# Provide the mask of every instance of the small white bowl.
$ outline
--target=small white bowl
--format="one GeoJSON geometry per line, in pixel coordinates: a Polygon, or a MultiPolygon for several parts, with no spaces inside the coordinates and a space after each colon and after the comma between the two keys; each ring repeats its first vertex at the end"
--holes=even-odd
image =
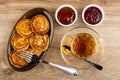
{"type": "Polygon", "coordinates": [[[73,6],[68,4],[64,4],[64,5],[59,6],[56,11],[55,14],[55,18],[58,23],[62,26],[68,27],[69,26],[73,25],[76,21],[78,17],[77,11],[73,6]],[[73,10],[75,14],[75,18],[73,22],[69,24],[65,25],[66,24],[63,24],[59,21],[57,16],[59,11],[61,11],[59,10],[65,7],[68,7],[72,9],[73,10]]]}
{"type": "Polygon", "coordinates": [[[83,9],[82,14],[82,18],[84,23],[89,26],[97,26],[103,22],[104,18],[104,10],[102,9],[103,8],[95,4],[91,4],[89,5],[88,5],[83,9]],[[86,21],[84,16],[85,12],[88,8],[91,8],[89,7],[94,7],[98,8],[101,12],[102,16],[102,19],[100,20],[101,21],[95,24],[91,24],[87,22],[86,21]]]}

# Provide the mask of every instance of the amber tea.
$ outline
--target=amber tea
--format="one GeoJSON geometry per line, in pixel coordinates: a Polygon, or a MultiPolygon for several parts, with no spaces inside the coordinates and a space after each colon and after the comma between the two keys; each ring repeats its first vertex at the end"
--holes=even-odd
{"type": "Polygon", "coordinates": [[[96,42],[94,37],[88,33],[80,33],[76,35],[73,39],[71,46],[73,54],[77,55],[76,56],[84,59],[90,57],[94,52],[95,54],[96,48],[96,42]]]}

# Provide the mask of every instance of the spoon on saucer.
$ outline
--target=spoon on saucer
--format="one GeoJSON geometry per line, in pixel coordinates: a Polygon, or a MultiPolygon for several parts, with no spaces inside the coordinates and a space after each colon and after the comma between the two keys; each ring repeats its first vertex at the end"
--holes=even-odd
{"type": "MultiPolygon", "coordinates": [[[[94,67],[99,70],[102,70],[104,68],[102,66],[90,61],[86,59],[83,60],[88,63],[94,67]]],[[[67,51],[68,49],[71,54],[71,47],[70,47],[66,45],[62,46],[67,49],[67,51]]]]}

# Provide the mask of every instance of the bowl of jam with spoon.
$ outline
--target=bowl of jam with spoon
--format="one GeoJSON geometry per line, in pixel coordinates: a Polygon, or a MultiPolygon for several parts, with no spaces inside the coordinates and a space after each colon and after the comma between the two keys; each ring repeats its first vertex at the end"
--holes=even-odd
{"type": "Polygon", "coordinates": [[[103,9],[99,6],[95,4],[91,4],[89,5],[88,5],[84,8],[82,12],[82,16],[83,22],[89,26],[96,26],[100,24],[101,24],[104,19],[104,13],[103,9]]]}
{"type": "Polygon", "coordinates": [[[55,14],[56,21],[62,26],[70,26],[76,22],[74,21],[76,21],[78,16],[77,13],[76,9],[71,5],[67,4],[65,4],[60,6],[59,6],[56,11],[55,14]]]}

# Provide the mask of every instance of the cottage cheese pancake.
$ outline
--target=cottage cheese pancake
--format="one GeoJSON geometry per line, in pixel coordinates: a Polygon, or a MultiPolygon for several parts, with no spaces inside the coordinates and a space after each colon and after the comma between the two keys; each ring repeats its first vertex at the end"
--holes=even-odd
{"type": "Polygon", "coordinates": [[[48,34],[43,34],[45,35],[35,35],[31,37],[30,38],[30,43],[31,47],[35,50],[45,51],[48,47],[49,39],[48,34]]]}
{"type": "Polygon", "coordinates": [[[28,65],[27,61],[24,59],[18,56],[20,53],[14,50],[10,53],[9,59],[12,65],[13,65],[18,68],[21,68],[28,65]]]}
{"type": "Polygon", "coordinates": [[[20,20],[16,26],[16,30],[18,34],[22,36],[29,37],[32,35],[32,29],[31,31],[30,21],[32,20],[28,19],[23,19],[21,20],[20,20]]]}
{"type": "Polygon", "coordinates": [[[17,34],[14,34],[11,40],[12,47],[16,50],[26,50],[29,46],[29,39],[27,37],[23,37],[16,33],[17,34]]]}
{"type": "Polygon", "coordinates": [[[41,15],[37,15],[33,17],[31,21],[31,25],[32,31],[36,34],[44,34],[48,32],[50,27],[48,19],[47,20],[46,16],[39,14],[41,15]]]}

